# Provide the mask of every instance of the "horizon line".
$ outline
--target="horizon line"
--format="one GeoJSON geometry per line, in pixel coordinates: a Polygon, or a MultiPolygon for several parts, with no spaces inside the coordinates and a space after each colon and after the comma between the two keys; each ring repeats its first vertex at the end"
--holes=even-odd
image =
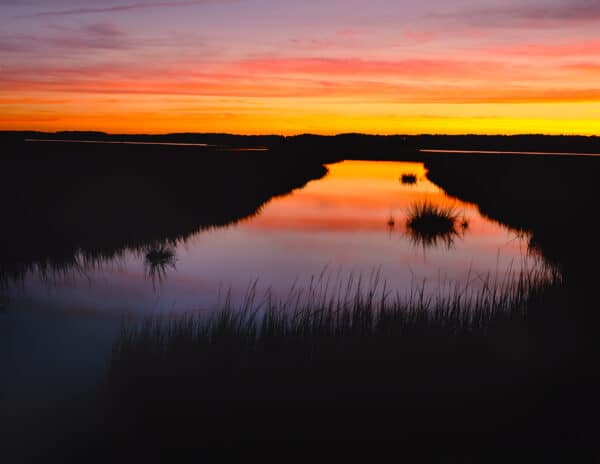
{"type": "Polygon", "coordinates": [[[415,134],[399,133],[390,133],[344,132],[329,134],[305,132],[299,132],[294,134],[262,133],[249,134],[229,132],[192,132],[188,131],[176,132],[158,132],[154,133],[134,132],[108,132],[96,130],[65,130],[53,131],[31,130],[7,130],[1,129],[0,134],[14,133],[19,134],[19,133],[60,134],[97,134],[111,136],[149,136],[153,137],[185,135],[217,135],[243,137],[275,137],[288,138],[304,136],[329,137],[334,137],[354,135],[376,137],[404,137],[408,138],[429,136],[442,137],[563,137],[600,138],[600,134],[565,134],[543,133],[492,133],[427,133],[427,132],[415,134]]]}

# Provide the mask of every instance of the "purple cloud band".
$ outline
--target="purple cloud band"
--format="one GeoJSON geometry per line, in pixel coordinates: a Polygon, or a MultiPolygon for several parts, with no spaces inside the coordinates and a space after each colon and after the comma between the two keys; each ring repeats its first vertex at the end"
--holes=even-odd
{"type": "Polygon", "coordinates": [[[29,18],[34,17],[46,17],[63,16],[76,15],[95,14],[117,12],[122,12],[155,8],[192,6],[206,3],[211,0],[196,0],[194,1],[182,1],[160,2],[131,3],[129,4],[117,5],[110,7],[79,8],[51,11],[46,11],[24,16],[29,18]]]}
{"type": "Polygon", "coordinates": [[[450,13],[434,13],[429,16],[440,19],[456,19],[481,26],[499,26],[524,24],[528,26],[536,26],[562,25],[566,23],[589,22],[600,20],[600,0],[539,0],[530,3],[518,4],[510,3],[499,6],[479,8],[467,11],[463,10],[450,13]]]}

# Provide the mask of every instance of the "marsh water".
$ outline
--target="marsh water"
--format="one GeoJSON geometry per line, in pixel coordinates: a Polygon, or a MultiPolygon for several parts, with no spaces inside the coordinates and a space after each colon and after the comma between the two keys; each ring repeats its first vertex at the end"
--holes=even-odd
{"type": "MultiPolygon", "coordinates": [[[[54,425],[77,400],[95,391],[107,369],[112,344],[124,320],[161,314],[208,313],[217,307],[229,291],[233,303],[242,301],[250,288],[254,286],[258,303],[267,293],[279,299],[323,281],[334,291],[350,280],[371,286],[375,275],[380,289],[402,296],[418,288],[433,295],[453,291],[457,285],[477,291],[489,278],[501,280],[522,270],[545,266],[543,258],[530,250],[531,235],[484,216],[477,204],[460,201],[429,180],[423,162],[342,161],[299,175],[288,175],[283,186],[272,187],[267,181],[254,185],[255,173],[243,168],[217,176],[213,170],[200,169],[183,182],[177,175],[153,184],[163,189],[154,194],[129,184],[134,180],[142,183],[155,174],[130,174],[121,167],[107,176],[97,169],[65,174],[64,166],[54,166],[53,172],[67,187],[56,189],[39,186],[47,181],[51,187],[61,183],[41,169],[30,198],[21,192],[21,204],[14,209],[14,230],[3,231],[8,237],[0,251],[2,303],[0,337],[7,347],[0,351],[3,407],[12,429],[26,437],[31,431],[31,418],[54,425]],[[450,214],[454,220],[448,232],[432,237],[417,234],[408,224],[416,206],[425,204],[450,214]],[[196,194],[196,189],[208,183],[209,194],[196,194]],[[151,232],[137,227],[141,223],[154,227],[151,232]],[[152,204],[146,210],[140,198],[152,204]],[[175,189],[185,187],[184,195],[175,189]]],[[[159,162],[156,172],[166,171],[159,162]]],[[[22,171],[30,176],[30,166],[22,171]]]]}
{"type": "Polygon", "coordinates": [[[426,178],[426,169],[422,163],[398,162],[346,161],[328,165],[327,175],[285,195],[273,198],[261,207],[257,214],[230,225],[203,230],[186,238],[158,246],[149,251],[125,250],[115,256],[90,262],[78,255],[69,268],[52,272],[34,267],[9,288],[9,307],[48,307],[81,314],[92,313],[125,314],[134,316],[212,310],[229,291],[234,302],[242,300],[250,286],[255,285],[258,298],[267,293],[283,299],[293,287],[302,290],[324,274],[332,285],[362,276],[366,282],[375,272],[380,282],[392,293],[402,295],[418,286],[435,293],[456,285],[467,285],[474,290],[488,278],[519,272],[522,266],[535,266],[537,258],[528,249],[529,237],[482,216],[476,205],[462,202],[450,196],[426,178]],[[451,211],[457,223],[450,233],[432,242],[421,241],[407,226],[411,208],[424,203],[451,211]]]}

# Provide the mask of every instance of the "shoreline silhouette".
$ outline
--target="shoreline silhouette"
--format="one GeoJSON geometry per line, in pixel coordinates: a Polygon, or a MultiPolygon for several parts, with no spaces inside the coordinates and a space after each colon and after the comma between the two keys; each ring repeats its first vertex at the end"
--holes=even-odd
{"type": "MultiPolygon", "coordinates": [[[[485,303],[472,312],[457,289],[454,299],[434,298],[433,311],[420,299],[413,306],[376,300],[371,289],[346,295],[339,307],[317,298],[290,320],[279,306],[265,306],[274,312],[244,313],[224,306],[207,327],[202,319],[175,318],[165,325],[151,319],[146,326],[127,325],[114,342],[109,375],[83,412],[65,411],[65,417],[81,414],[90,428],[92,447],[83,446],[80,455],[114,456],[115,451],[149,458],[178,446],[219,443],[225,441],[278,439],[304,442],[339,440],[388,440],[403,435],[406,448],[440,444],[439,454],[456,453],[475,459],[485,448],[503,446],[506,451],[538,450],[546,443],[546,456],[576,448],[592,454],[595,438],[594,425],[600,405],[595,395],[599,386],[595,269],[599,259],[595,224],[600,222],[595,202],[600,159],[594,157],[528,156],[526,152],[564,149],[600,152],[599,138],[442,136],[368,136],[356,134],[327,137],[306,135],[294,137],[199,134],[130,137],[93,133],[82,143],[82,133],[59,134],[61,142],[24,142],[36,133],[1,133],[6,149],[0,161],[0,193],[7,199],[0,236],[0,262],[4,275],[15,279],[32,266],[66,268],[81,253],[92,261],[111,257],[128,249],[144,254],[144,272],[157,283],[178,260],[170,246],[200,230],[223,226],[257,213],[270,198],[287,193],[327,174],[324,164],[349,159],[420,161],[425,164],[427,178],[453,197],[477,205],[481,214],[510,228],[531,234],[530,248],[544,256],[557,270],[548,281],[525,274],[507,295],[492,282],[484,286],[485,303]],[[523,142],[522,152],[479,155],[460,151],[502,151],[523,142]],[[444,153],[419,151],[424,145],[450,151],[444,153]],[[469,451],[459,446],[468,437],[469,451]]],[[[457,212],[420,204],[409,218],[412,233],[420,243],[451,243],[465,221],[457,212]]],[[[393,179],[395,188],[414,189],[422,180],[408,171],[393,179]]]]}

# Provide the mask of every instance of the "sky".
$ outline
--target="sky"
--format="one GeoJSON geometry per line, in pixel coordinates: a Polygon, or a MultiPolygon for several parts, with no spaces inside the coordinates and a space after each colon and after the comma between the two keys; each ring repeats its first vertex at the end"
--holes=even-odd
{"type": "Polygon", "coordinates": [[[277,134],[365,132],[378,134],[453,133],[532,133],[600,135],[600,0],[380,0],[198,0],[194,1],[86,0],[0,0],[0,130],[98,130],[119,133],[215,132],[277,134]]]}

